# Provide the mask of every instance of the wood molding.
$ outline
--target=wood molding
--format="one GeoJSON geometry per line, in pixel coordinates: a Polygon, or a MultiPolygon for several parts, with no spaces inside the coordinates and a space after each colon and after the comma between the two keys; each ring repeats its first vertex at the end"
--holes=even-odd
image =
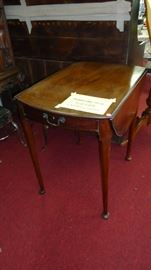
{"type": "Polygon", "coordinates": [[[110,0],[26,0],[27,5],[42,5],[46,4],[44,5],[49,4],[63,4],[78,3],[86,3],[101,2],[106,2],[110,0]]]}
{"type": "Polygon", "coordinates": [[[124,22],[130,20],[131,2],[123,0],[112,1],[97,3],[69,4],[53,5],[27,6],[25,0],[21,0],[21,6],[6,6],[5,9],[7,19],[18,19],[21,21],[25,21],[28,27],[29,32],[31,32],[32,26],[32,21],[53,21],[57,20],[68,21],[116,21],[116,26],[119,31],[124,31],[124,22]]]}

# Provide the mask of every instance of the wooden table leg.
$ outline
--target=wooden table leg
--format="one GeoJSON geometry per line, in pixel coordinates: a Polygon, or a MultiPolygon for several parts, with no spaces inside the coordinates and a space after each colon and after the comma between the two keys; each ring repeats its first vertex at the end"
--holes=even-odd
{"type": "Polygon", "coordinates": [[[109,122],[105,120],[106,121],[100,121],[99,130],[99,153],[100,159],[101,173],[102,187],[103,205],[103,211],[102,215],[104,219],[108,219],[109,215],[108,208],[108,185],[109,169],[110,153],[111,145],[112,131],[109,122]]]}
{"type": "Polygon", "coordinates": [[[143,111],[141,116],[136,118],[138,119],[137,120],[134,133],[134,136],[136,136],[136,135],[142,127],[147,125],[151,124],[151,88],[148,96],[146,100],[147,108],[143,111]]]}
{"type": "Polygon", "coordinates": [[[31,157],[35,171],[38,181],[40,189],[39,192],[40,194],[44,194],[45,193],[45,189],[44,186],[41,172],[40,167],[40,166],[36,149],[35,141],[34,138],[31,126],[28,120],[23,116],[22,112],[20,112],[20,117],[21,125],[22,125],[26,140],[27,140],[27,144],[30,152],[31,157]]]}
{"type": "Polygon", "coordinates": [[[147,125],[151,124],[151,88],[149,94],[149,95],[147,99],[146,98],[147,107],[143,113],[142,112],[142,117],[147,117],[148,121],[147,119],[147,125]]]}
{"type": "Polygon", "coordinates": [[[131,152],[132,143],[134,138],[135,134],[137,119],[136,114],[133,120],[129,129],[128,139],[127,148],[126,155],[125,159],[128,161],[130,161],[132,159],[131,152]]]}

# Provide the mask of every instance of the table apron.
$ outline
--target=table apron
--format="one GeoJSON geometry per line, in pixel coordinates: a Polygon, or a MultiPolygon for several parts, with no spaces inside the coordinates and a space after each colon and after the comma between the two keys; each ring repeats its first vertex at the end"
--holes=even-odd
{"type": "Polygon", "coordinates": [[[25,105],[21,105],[24,116],[27,119],[35,121],[44,125],[47,125],[51,127],[56,127],[72,129],[77,130],[90,131],[99,133],[99,122],[103,120],[87,118],[79,117],[68,116],[61,114],[57,114],[46,111],[43,111],[38,109],[32,108],[29,106],[25,105]]]}

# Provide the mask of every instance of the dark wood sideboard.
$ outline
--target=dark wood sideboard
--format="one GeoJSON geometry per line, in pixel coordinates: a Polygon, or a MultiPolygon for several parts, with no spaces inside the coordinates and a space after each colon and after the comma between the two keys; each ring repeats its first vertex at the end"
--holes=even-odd
{"type": "MultiPolygon", "coordinates": [[[[124,26],[124,31],[119,30],[116,25],[116,21],[64,21],[60,20],[54,21],[46,20],[42,21],[37,19],[31,21],[32,25],[31,34],[29,31],[26,22],[18,19],[9,19],[8,23],[14,54],[16,64],[26,75],[27,80],[30,85],[59,70],[74,62],[83,61],[102,61],[100,62],[125,64],[129,63],[141,65],[143,58],[143,46],[140,45],[137,39],[137,26],[139,7],[139,0],[128,0],[131,4],[130,21],[125,21],[124,26]]],[[[111,2],[108,0],[46,0],[27,0],[25,1],[28,6],[32,5],[36,6],[37,5],[67,3],[79,3],[102,2],[111,2]]],[[[19,0],[4,0],[4,4],[8,6],[21,4],[19,0]]]]}

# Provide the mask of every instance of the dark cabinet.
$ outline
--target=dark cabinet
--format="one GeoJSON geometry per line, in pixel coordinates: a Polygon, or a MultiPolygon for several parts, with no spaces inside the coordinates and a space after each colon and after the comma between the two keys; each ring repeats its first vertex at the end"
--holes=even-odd
{"type": "Polygon", "coordinates": [[[11,68],[15,66],[14,61],[12,49],[10,39],[8,30],[7,25],[4,9],[3,5],[3,1],[1,0],[0,1],[0,73],[3,72],[4,72],[11,68]]]}
{"type": "Polygon", "coordinates": [[[2,0],[0,0],[0,99],[3,105],[4,106],[10,109],[13,109],[13,97],[16,92],[19,89],[18,84],[18,74],[19,74],[17,69],[15,66],[14,58],[12,49],[11,42],[7,25],[4,8],[2,0]]]}

